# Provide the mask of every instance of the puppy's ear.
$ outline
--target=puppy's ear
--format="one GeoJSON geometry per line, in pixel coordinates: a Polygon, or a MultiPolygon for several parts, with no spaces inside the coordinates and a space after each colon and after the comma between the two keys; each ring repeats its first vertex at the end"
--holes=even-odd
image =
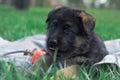
{"type": "Polygon", "coordinates": [[[94,18],[90,15],[84,11],[78,11],[77,14],[78,18],[79,16],[81,20],[82,20],[84,29],[85,29],[85,31],[88,35],[94,30],[95,26],[95,18],[94,18]]]}
{"type": "Polygon", "coordinates": [[[46,22],[48,22],[52,16],[55,16],[53,15],[63,7],[59,6],[56,6],[53,10],[48,13],[48,18],[47,16],[46,22]]]}

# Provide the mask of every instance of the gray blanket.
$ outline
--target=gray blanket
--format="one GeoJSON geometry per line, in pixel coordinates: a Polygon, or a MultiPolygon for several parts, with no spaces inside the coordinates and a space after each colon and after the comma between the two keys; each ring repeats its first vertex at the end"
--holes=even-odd
{"type": "MultiPolygon", "coordinates": [[[[31,58],[30,56],[26,56],[22,55],[25,53],[17,53],[11,54],[4,56],[3,55],[9,52],[18,51],[25,51],[26,49],[33,50],[34,48],[43,49],[45,48],[45,42],[46,38],[45,35],[36,35],[32,36],[26,37],[25,38],[12,42],[11,42],[0,37],[0,60],[7,61],[7,62],[10,61],[14,61],[16,65],[19,69],[25,68],[25,69],[29,68],[32,64],[31,62],[31,58]]],[[[105,43],[106,47],[109,52],[109,55],[105,56],[103,60],[93,65],[93,66],[101,64],[109,63],[113,64],[113,63],[117,65],[119,68],[120,66],[120,39],[117,39],[113,40],[105,41],[105,43]]]]}

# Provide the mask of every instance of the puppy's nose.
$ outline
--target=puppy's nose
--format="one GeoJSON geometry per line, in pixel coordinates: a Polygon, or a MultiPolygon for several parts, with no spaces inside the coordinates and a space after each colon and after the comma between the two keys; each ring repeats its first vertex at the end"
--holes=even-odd
{"type": "Polygon", "coordinates": [[[49,40],[49,44],[55,46],[57,45],[57,40],[55,39],[53,40],[49,40]]]}

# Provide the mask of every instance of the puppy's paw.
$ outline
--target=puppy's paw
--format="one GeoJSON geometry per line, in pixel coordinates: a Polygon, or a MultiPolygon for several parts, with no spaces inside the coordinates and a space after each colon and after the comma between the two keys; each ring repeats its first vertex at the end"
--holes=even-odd
{"type": "Polygon", "coordinates": [[[50,80],[54,80],[55,77],[56,77],[56,80],[61,80],[65,78],[69,79],[73,79],[77,77],[76,76],[78,71],[78,66],[76,65],[72,65],[72,66],[59,70],[56,74],[56,76],[54,76],[51,77],[50,80]]]}

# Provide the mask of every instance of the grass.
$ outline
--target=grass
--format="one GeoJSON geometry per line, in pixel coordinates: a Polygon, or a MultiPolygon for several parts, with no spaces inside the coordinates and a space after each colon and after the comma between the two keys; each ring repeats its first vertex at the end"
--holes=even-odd
{"type": "Polygon", "coordinates": [[[120,11],[116,10],[111,10],[107,9],[109,10],[103,9],[98,9],[100,10],[94,9],[90,9],[86,11],[90,13],[96,18],[96,28],[95,29],[97,33],[101,35],[104,40],[108,40],[113,39],[120,38],[120,32],[119,34],[120,28],[120,23],[119,25],[120,21],[120,15],[119,17],[120,11]]]}
{"type": "MultiPolygon", "coordinates": [[[[0,6],[0,36],[8,40],[13,41],[24,37],[29,36],[36,34],[45,34],[46,25],[45,21],[48,13],[51,9],[52,8],[44,7],[30,8],[29,10],[21,11],[15,9],[15,8],[7,6],[2,6],[4,5],[0,6]]],[[[88,12],[93,15],[96,19],[96,26],[95,31],[99,34],[101,35],[104,40],[108,40],[120,38],[120,11],[108,9],[84,9],[88,12]]],[[[103,65],[95,67],[89,76],[87,73],[88,68],[84,66],[80,67],[80,71],[81,71],[78,75],[74,80],[120,80],[119,78],[120,76],[120,69],[119,69],[114,65],[103,65]]],[[[16,69],[14,64],[7,63],[3,62],[0,62],[0,80],[38,80],[42,79],[45,80],[49,80],[50,77],[49,74],[42,78],[38,75],[34,76],[30,79],[27,78],[23,76],[23,71],[21,71],[21,72],[16,69]]],[[[71,79],[66,79],[69,80],[71,79]]]]}
{"type": "Polygon", "coordinates": [[[4,38],[12,41],[17,39],[22,38],[29,35],[40,34],[41,32],[41,34],[45,33],[45,29],[46,25],[45,22],[47,15],[50,9],[51,8],[31,8],[30,10],[24,11],[20,11],[16,10],[13,8],[6,8],[6,6],[4,10],[4,7],[0,7],[0,36],[2,36],[4,38]]]}
{"type": "MultiPolygon", "coordinates": [[[[0,9],[0,36],[2,36],[4,38],[12,41],[18,39],[22,38],[26,36],[37,34],[44,34],[45,32],[46,24],[45,22],[48,12],[52,9],[47,7],[35,8],[30,8],[29,10],[25,11],[19,11],[11,7],[1,6],[0,9]]],[[[94,9],[86,9],[86,11],[93,15],[96,19],[96,27],[95,29],[97,33],[101,35],[104,40],[107,40],[119,38],[120,34],[119,32],[120,30],[119,25],[120,27],[119,21],[120,23],[120,15],[119,17],[120,11],[114,10],[108,10],[98,9],[100,10],[94,9]]]]}

